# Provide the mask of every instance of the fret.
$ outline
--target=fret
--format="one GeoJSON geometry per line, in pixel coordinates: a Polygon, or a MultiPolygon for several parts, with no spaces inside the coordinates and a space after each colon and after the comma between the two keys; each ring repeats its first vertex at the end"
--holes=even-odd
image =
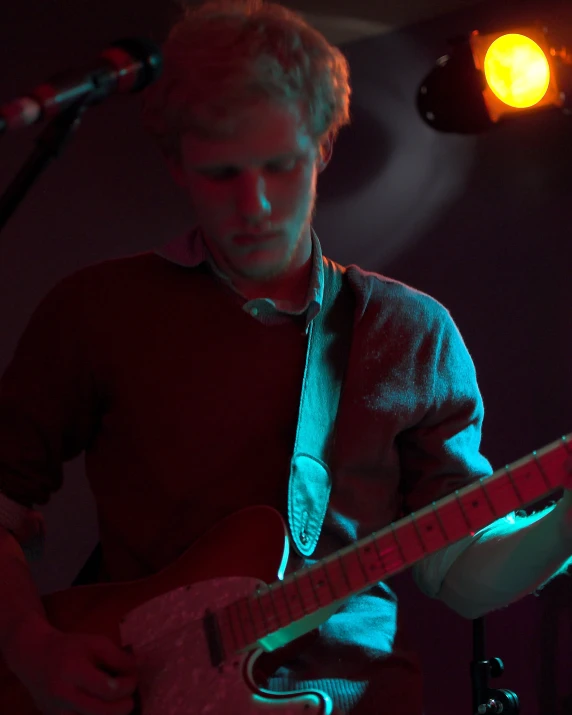
{"type": "Polygon", "coordinates": [[[248,599],[249,609],[251,616],[254,629],[258,639],[269,632],[268,623],[263,610],[260,600],[260,587],[257,587],[254,594],[248,599]]]}
{"type": "Polygon", "coordinates": [[[520,506],[529,504],[539,499],[546,494],[546,476],[543,472],[539,462],[533,455],[532,457],[516,462],[510,466],[511,481],[514,489],[520,500],[520,506]]]}
{"type": "Polygon", "coordinates": [[[449,538],[447,532],[440,515],[438,507],[436,506],[436,502],[432,502],[432,508],[442,534],[446,542],[449,542],[449,538]]]}
{"type": "Polygon", "coordinates": [[[277,614],[275,608],[270,586],[265,585],[260,591],[259,600],[260,606],[266,622],[266,628],[267,632],[273,632],[279,629],[281,625],[277,614]]]}
{"type": "Polygon", "coordinates": [[[459,493],[459,490],[456,490],[455,493],[456,503],[458,504],[459,508],[469,532],[470,535],[473,535],[474,533],[471,523],[468,518],[459,493]]]}
{"type": "Polygon", "coordinates": [[[321,606],[320,596],[317,588],[312,577],[312,573],[310,571],[306,574],[306,578],[310,585],[313,593],[316,606],[316,610],[320,608],[321,606]]]}
{"type": "Polygon", "coordinates": [[[351,550],[345,553],[341,557],[345,564],[345,571],[351,590],[355,592],[359,591],[369,583],[369,578],[367,573],[360,558],[359,548],[353,546],[351,550]]]}
{"type": "Polygon", "coordinates": [[[297,579],[293,573],[291,579],[287,579],[282,582],[282,590],[287,607],[289,613],[292,621],[302,618],[307,614],[298,585],[297,579]]]}
{"type": "Polygon", "coordinates": [[[246,644],[244,637],[241,631],[240,619],[237,615],[235,604],[233,602],[227,606],[225,610],[227,614],[234,642],[236,645],[236,650],[239,651],[243,649],[246,644]]]}
{"type": "Polygon", "coordinates": [[[566,470],[566,464],[570,458],[571,450],[568,440],[570,435],[563,437],[558,441],[547,447],[537,451],[537,461],[541,463],[542,469],[549,480],[553,491],[562,486],[562,478],[566,470]]]}
{"type": "Polygon", "coordinates": [[[253,632],[255,637],[254,640],[258,640],[265,632],[262,624],[257,623],[256,616],[256,607],[258,606],[258,602],[252,597],[245,598],[248,610],[249,620],[252,625],[253,632]]]}
{"type": "Polygon", "coordinates": [[[421,531],[419,527],[415,513],[409,514],[409,518],[415,529],[416,534],[418,538],[420,544],[423,550],[425,556],[428,552],[425,542],[423,539],[421,531]]]}
{"type": "Polygon", "coordinates": [[[387,574],[392,574],[402,569],[406,563],[396,547],[392,534],[384,528],[382,533],[374,538],[374,545],[384,569],[387,574]]]}
{"type": "Polygon", "coordinates": [[[268,594],[271,600],[272,604],[273,611],[279,628],[288,625],[288,621],[284,622],[280,617],[280,613],[275,597],[276,589],[274,588],[275,584],[268,584],[268,594]]]}
{"type": "Polygon", "coordinates": [[[258,638],[250,611],[249,606],[249,598],[245,597],[240,599],[235,603],[240,620],[242,632],[247,643],[254,643],[258,638]]]}
{"type": "Polygon", "coordinates": [[[511,483],[505,471],[496,472],[486,479],[487,494],[494,507],[495,517],[504,516],[509,513],[520,507],[521,503],[517,498],[511,483]]]}
{"type": "Polygon", "coordinates": [[[367,579],[369,583],[380,581],[386,574],[386,570],[383,563],[376,551],[375,547],[372,547],[372,542],[375,541],[376,536],[375,534],[366,540],[359,548],[360,557],[362,561],[362,564],[367,574],[367,579]]]}
{"type": "Polygon", "coordinates": [[[362,545],[360,541],[355,547],[354,552],[356,554],[358,562],[359,562],[360,568],[364,576],[366,583],[370,583],[370,575],[367,567],[363,560],[361,552],[362,545]]]}
{"type": "Polygon", "coordinates": [[[551,484],[537,455],[536,449],[532,454],[534,460],[537,468],[543,479],[546,487],[551,488],[552,486],[551,484]]]}
{"type": "Polygon", "coordinates": [[[312,581],[309,575],[309,569],[306,569],[302,572],[297,572],[300,574],[296,579],[297,588],[298,588],[305,613],[310,614],[319,609],[320,605],[320,602],[312,581]]]}
{"type": "Polygon", "coordinates": [[[397,535],[397,529],[396,531],[393,521],[390,525],[391,533],[398,550],[403,561],[403,563],[409,563],[409,561],[406,557],[402,547],[401,542],[397,535]]]}
{"type": "Polygon", "coordinates": [[[371,541],[373,545],[376,555],[379,561],[380,566],[383,570],[384,575],[387,571],[384,559],[380,550],[378,547],[377,538],[374,537],[371,541]]]}
{"type": "Polygon", "coordinates": [[[257,609],[262,617],[263,623],[263,628],[262,633],[268,633],[272,630],[269,628],[268,621],[265,614],[261,599],[262,595],[262,586],[258,585],[255,592],[255,597],[257,605],[257,609]]]}
{"type": "Polygon", "coordinates": [[[240,604],[245,600],[242,598],[229,605],[231,609],[231,614],[235,616],[234,622],[238,623],[239,645],[244,645],[245,647],[248,643],[252,642],[246,631],[245,626],[244,620],[240,611],[240,604]]]}
{"type": "Polygon", "coordinates": [[[495,520],[496,516],[496,512],[492,510],[492,502],[483,491],[481,484],[478,482],[469,486],[457,493],[457,503],[461,505],[463,509],[462,513],[463,519],[468,530],[465,535],[475,533],[495,520]]]}
{"type": "MultiPolygon", "coordinates": [[[[457,499],[454,495],[449,495],[437,508],[441,522],[446,526],[447,544],[465,537],[468,533],[467,528],[467,523],[464,517],[463,512],[460,508],[457,499]]],[[[436,511],[432,505],[431,510],[436,511]]]]}
{"type": "Polygon", "coordinates": [[[431,511],[415,517],[415,521],[420,537],[423,541],[424,546],[427,552],[434,552],[448,545],[449,541],[443,534],[440,528],[436,517],[434,511],[431,511]]]}
{"type": "Polygon", "coordinates": [[[414,520],[408,518],[400,521],[396,528],[392,523],[391,528],[393,532],[394,539],[398,543],[400,551],[404,557],[404,560],[408,563],[413,563],[426,555],[423,543],[419,538],[414,520]],[[396,538],[399,533],[399,539],[396,538]]]}
{"type": "Polygon", "coordinates": [[[299,601],[303,611],[306,616],[311,610],[306,607],[306,603],[302,591],[301,592],[299,581],[295,572],[292,576],[293,581],[296,585],[296,589],[299,595],[299,601]]]}
{"type": "Polygon", "coordinates": [[[352,592],[339,559],[336,555],[333,559],[329,558],[324,561],[324,570],[328,579],[328,582],[335,600],[347,597],[352,592]]]}
{"type": "Polygon", "coordinates": [[[479,481],[480,487],[489,507],[491,514],[495,520],[499,518],[499,517],[491,500],[489,496],[486,484],[485,478],[481,478],[479,481]]]}
{"type": "Polygon", "coordinates": [[[292,611],[290,605],[283,582],[277,582],[276,586],[273,590],[275,606],[277,610],[285,615],[286,625],[296,620],[292,611]]]}
{"type": "Polygon", "coordinates": [[[510,483],[519,502],[519,506],[524,506],[525,502],[514,480],[511,469],[509,465],[505,465],[504,469],[509,479],[510,483]]]}
{"type": "Polygon", "coordinates": [[[348,592],[352,592],[353,588],[347,573],[342,555],[339,551],[337,557],[339,561],[339,565],[346,585],[348,592]]]}
{"type": "Polygon", "coordinates": [[[323,565],[319,565],[317,564],[309,569],[308,574],[314,590],[319,607],[328,606],[334,599],[334,595],[329,584],[326,571],[323,565]]]}
{"type": "Polygon", "coordinates": [[[330,577],[330,573],[328,567],[328,563],[326,559],[322,563],[322,572],[324,576],[332,597],[332,601],[337,599],[337,592],[334,588],[332,581],[330,577]]]}

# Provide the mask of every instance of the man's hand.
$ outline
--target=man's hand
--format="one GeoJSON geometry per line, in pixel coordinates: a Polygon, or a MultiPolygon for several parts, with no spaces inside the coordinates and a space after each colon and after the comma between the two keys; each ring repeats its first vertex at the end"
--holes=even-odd
{"type": "Polygon", "coordinates": [[[6,651],[5,658],[8,667],[18,676],[43,715],[129,715],[134,707],[134,695],[137,684],[135,658],[123,650],[105,636],[97,635],[64,633],[50,626],[39,627],[35,624],[24,624],[12,638],[6,651]]]}

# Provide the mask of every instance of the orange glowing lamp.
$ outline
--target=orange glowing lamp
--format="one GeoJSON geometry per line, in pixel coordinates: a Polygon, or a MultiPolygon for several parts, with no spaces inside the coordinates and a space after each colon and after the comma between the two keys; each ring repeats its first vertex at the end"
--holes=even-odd
{"type": "Polygon", "coordinates": [[[564,99],[558,88],[552,58],[553,54],[543,33],[539,30],[528,28],[522,31],[481,35],[476,31],[470,36],[470,44],[476,68],[482,71],[485,79],[483,97],[491,120],[495,122],[506,115],[543,108],[548,106],[563,107],[564,99]]]}

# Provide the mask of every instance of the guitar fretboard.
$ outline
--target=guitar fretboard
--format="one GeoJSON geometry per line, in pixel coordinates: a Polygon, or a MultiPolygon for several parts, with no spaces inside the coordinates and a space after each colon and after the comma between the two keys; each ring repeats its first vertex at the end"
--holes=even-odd
{"type": "Polygon", "coordinates": [[[477,532],[497,520],[536,501],[559,488],[572,453],[572,433],[545,447],[442,499],[329,556],[310,567],[297,572],[225,607],[215,614],[222,647],[226,654],[239,652],[254,646],[259,640],[323,608],[342,601],[407,568],[423,558],[477,532]]]}

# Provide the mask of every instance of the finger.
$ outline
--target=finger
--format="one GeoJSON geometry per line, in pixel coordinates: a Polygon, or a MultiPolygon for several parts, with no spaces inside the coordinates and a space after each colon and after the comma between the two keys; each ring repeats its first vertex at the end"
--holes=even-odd
{"type": "Polygon", "coordinates": [[[90,695],[95,696],[106,701],[114,701],[132,695],[136,689],[137,685],[137,677],[134,675],[126,675],[112,676],[100,669],[90,668],[90,669],[78,674],[75,680],[76,686],[90,695]]]}
{"type": "Polygon", "coordinates": [[[120,648],[107,638],[103,638],[92,642],[92,651],[95,657],[95,663],[100,667],[108,671],[112,674],[133,674],[136,670],[136,660],[133,654],[120,648]]]}
{"type": "Polygon", "coordinates": [[[114,696],[109,699],[133,695],[137,687],[138,683],[137,677],[134,675],[128,675],[111,677],[105,674],[106,680],[106,685],[108,692],[114,696]]]}
{"type": "Polygon", "coordinates": [[[79,715],[128,715],[132,712],[134,705],[133,699],[129,696],[113,702],[105,702],[98,698],[92,696],[76,689],[70,702],[73,713],[79,715]]]}

